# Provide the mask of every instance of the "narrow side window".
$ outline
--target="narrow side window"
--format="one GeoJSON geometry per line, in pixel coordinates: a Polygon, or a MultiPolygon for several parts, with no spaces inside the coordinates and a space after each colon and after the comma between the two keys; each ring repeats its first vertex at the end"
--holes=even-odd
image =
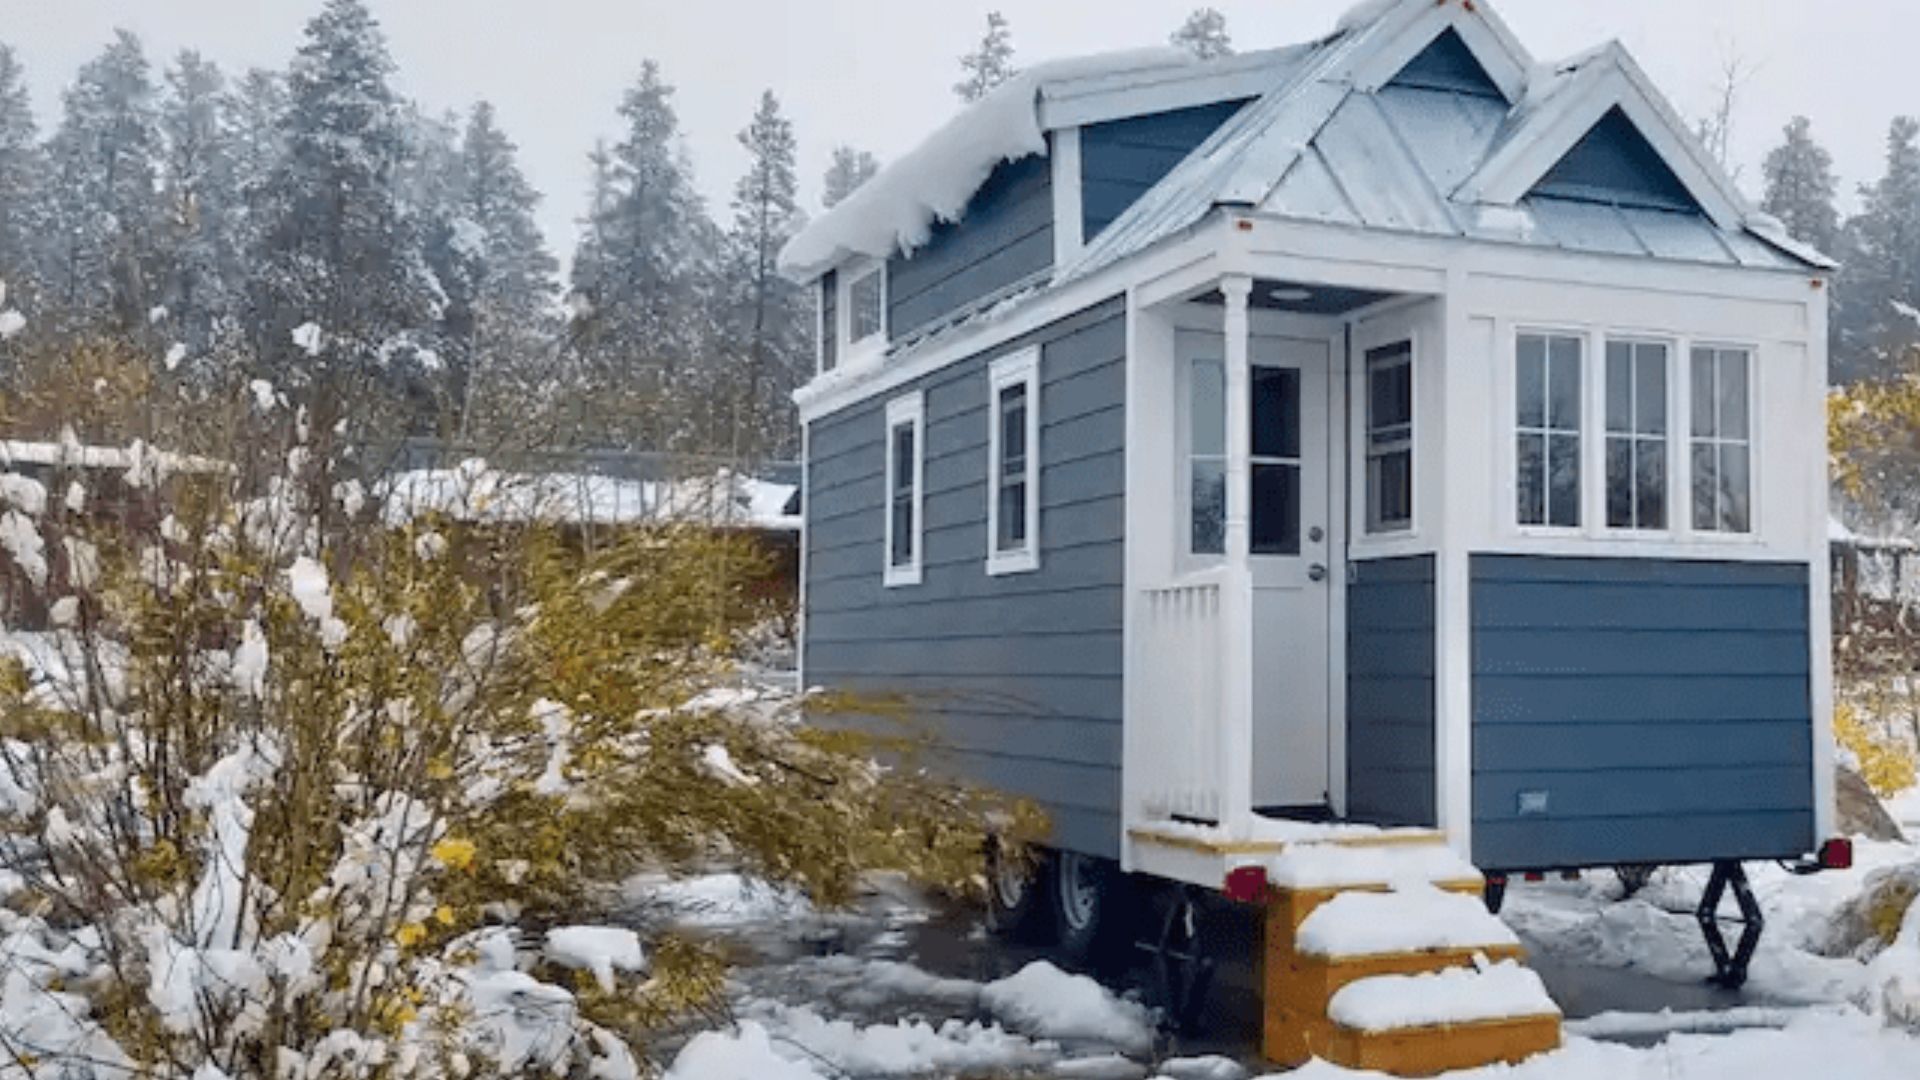
{"type": "Polygon", "coordinates": [[[1516,364],[1516,458],[1517,522],[1523,526],[1578,528],[1581,523],[1581,374],[1584,345],[1582,339],[1568,335],[1523,333],[1518,336],[1516,364]]]}
{"type": "Polygon", "coordinates": [[[882,332],[885,327],[885,267],[880,267],[852,280],[848,292],[849,323],[848,344],[859,344],[882,332]]]}
{"type": "Polygon", "coordinates": [[[1751,532],[1751,469],[1752,465],[1750,353],[1742,348],[1695,348],[1691,358],[1691,411],[1692,525],[1696,531],[1741,534],[1751,532]]]}
{"type": "Polygon", "coordinates": [[[831,372],[836,368],[838,361],[839,333],[838,320],[838,294],[839,276],[837,271],[829,270],[819,281],[819,321],[818,334],[820,362],[819,367],[821,372],[831,372]]]}
{"type": "Polygon", "coordinates": [[[1668,411],[1668,346],[1659,343],[1608,341],[1606,365],[1606,490],[1607,524],[1610,529],[1660,531],[1668,528],[1667,499],[1669,486],[1668,411]]]}
{"type": "Polygon", "coordinates": [[[995,361],[989,372],[988,549],[988,573],[997,575],[1032,571],[1038,568],[1039,490],[1039,349],[1030,348],[995,361]]]}
{"type": "Polygon", "coordinates": [[[891,401],[886,412],[887,431],[886,448],[885,586],[891,587],[917,585],[922,581],[923,554],[924,460],[924,398],[920,392],[891,401]]]}
{"type": "Polygon", "coordinates": [[[1189,553],[1198,556],[1215,556],[1225,554],[1226,488],[1225,367],[1220,359],[1196,359],[1190,364],[1187,489],[1189,514],[1189,553]]]}
{"type": "Polygon", "coordinates": [[[1413,527],[1413,391],[1411,342],[1402,342],[1368,351],[1366,357],[1367,408],[1366,473],[1366,527],[1369,534],[1404,532],[1413,527]]]}

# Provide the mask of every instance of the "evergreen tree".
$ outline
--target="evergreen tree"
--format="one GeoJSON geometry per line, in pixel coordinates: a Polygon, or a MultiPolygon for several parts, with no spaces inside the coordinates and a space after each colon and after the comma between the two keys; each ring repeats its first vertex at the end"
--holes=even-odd
{"type": "Polygon", "coordinates": [[[74,85],[65,93],[63,118],[49,145],[51,189],[48,201],[46,283],[73,326],[108,325],[124,330],[141,325],[160,292],[155,282],[160,214],[156,191],[158,136],[151,69],[137,36],[118,30],[114,42],[81,69],[74,85]]]}
{"type": "Polygon", "coordinates": [[[1014,50],[1009,22],[1000,11],[992,11],[987,16],[987,31],[975,49],[959,59],[965,76],[953,88],[962,100],[970,103],[980,100],[996,87],[1018,73],[1013,64],[1014,50]]]}
{"type": "Polygon", "coordinates": [[[1769,153],[1764,163],[1765,187],[1763,210],[1779,219],[1793,236],[1825,252],[1837,253],[1840,216],[1836,208],[1837,186],[1831,155],[1812,138],[1810,121],[1805,117],[1796,117],[1786,126],[1784,142],[1769,153]]]}
{"type": "Polygon", "coordinates": [[[1224,14],[1212,7],[1202,7],[1191,13],[1183,25],[1170,36],[1170,44],[1190,51],[1200,60],[1212,60],[1232,55],[1233,49],[1224,14]]]}
{"type": "Polygon", "coordinates": [[[39,208],[45,193],[43,181],[44,162],[38,146],[36,126],[23,71],[12,49],[0,43],[0,280],[6,283],[7,296],[0,310],[10,307],[31,309],[36,293],[36,239],[40,234],[39,208]]]}
{"type": "Polygon", "coordinates": [[[232,153],[229,100],[225,80],[219,69],[192,51],[184,51],[166,75],[168,91],[160,111],[159,126],[165,142],[161,164],[164,215],[160,298],[186,341],[199,352],[212,342],[217,324],[233,314],[232,296],[244,287],[245,273],[235,225],[240,207],[232,153]]]}
{"type": "Polygon", "coordinates": [[[707,342],[705,285],[711,270],[708,255],[718,244],[685,160],[672,94],[656,63],[648,60],[620,106],[625,135],[597,160],[593,209],[572,270],[571,290],[575,321],[570,331],[582,394],[580,423],[589,439],[609,438],[652,450],[683,445],[688,435],[684,421],[691,407],[676,400],[690,393],[689,366],[707,342]]]}
{"type": "Polygon", "coordinates": [[[831,163],[824,177],[823,203],[828,209],[838,205],[879,171],[879,162],[871,153],[845,145],[834,148],[831,163]]]}
{"type": "Polygon", "coordinates": [[[463,433],[471,431],[475,399],[514,407],[537,395],[550,374],[546,359],[550,346],[558,264],[548,252],[534,217],[540,197],[525,178],[517,162],[517,147],[499,127],[493,107],[482,101],[470,113],[461,147],[453,249],[460,269],[448,286],[447,344],[449,348],[450,390],[463,433]]]}
{"type": "MultiPolygon", "coordinates": [[[[777,272],[778,252],[804,222],[798,203],[795,169],[796,144],[792,124],[783,114],[771,90],[763,94],[751,124],[738,136],[750,159],[748,170],[737,182],[732,203],[733,222],[727,237],[726,292],[726,351],[744,367],[734,369],[718,389],[715,400],[736,402],[731,416],[722,418],[732,429],[726,442],[753,457],[793,450],[796,430],[787,398],[808,367],[803,360],[810,339],[803,292],[777,272]]],[[[714,442],[721,443],[721,431],[714,431],[714,442]]]]}
{"type": "Polygon", "coordinates": [[[424,259],[416,224],[406,215],[399,188],[410,150],[409,113],[387,83],[394,67],[378,25],[361,0],[330,0],[309,23],[288,79],[288,104],[282,124],[283,153],[268,182],[260,272],[260,318],[270,352],[296,373],[361,379],[378,373],[394,389],[405,385],[418,372],[409,368],[421,359],[418,335],[436,319],[440,295],[424,259]],[[320,341],[297,346],[292,332],[310,322],[321,330],[320,341]]]}
{"type": "Polygon", "coordinates": [[[1908,312],[1920,308],[1920,121],[1902,116],[1894,121],[1889,133],[1886,172],[1877,183],[1862,188],[1862,210],[1846,227],[1847,262],[1837,291],[1835,377],[1841,383],[1890,374],[1910,361],[1920,347],[1920,327],[1908,312]]]}

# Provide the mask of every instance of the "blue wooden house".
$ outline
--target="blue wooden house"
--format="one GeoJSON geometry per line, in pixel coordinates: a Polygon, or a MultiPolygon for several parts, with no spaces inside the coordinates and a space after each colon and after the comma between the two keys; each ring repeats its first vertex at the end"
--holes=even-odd
{"type": "Polygon", "coordinates": [[[797,396],[806,434],[802,679],[845,691],[907,695],[943,737],[947,767],[1047,807],[1062,882],[1110,881],[1112,868],[1217,888],[1242,859],[1313,821],[1430,828],[1484,872],[1804,857],[1832,830],[1825,389],[1829,261],[1756,212],[1617,42],[1555,64],[1533,58],[1484,0],[1374,0],[1321,40],[1203,63],[1154,50],[1034,68],[958,118],[792,241],[782,265],[819,294],[819,373],[797,396]]]}

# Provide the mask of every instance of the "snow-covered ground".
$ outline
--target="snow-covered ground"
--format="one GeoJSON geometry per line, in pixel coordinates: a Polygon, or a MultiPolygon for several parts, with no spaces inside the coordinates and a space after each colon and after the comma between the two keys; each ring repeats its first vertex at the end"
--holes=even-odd
{"type": "MultiPolygon", "coordinates": [[[[989,938],[971,917],[884,881],[855,913],[818,914],[801,898],[721,874],[663,886],[659,879],[633,882],[631,896],[648,898],[652,917],[735,942],[740,963],[733,989],[737,1026],[701,1034],[671,1056],[669,1080],[811,1080],[982,1077],[1142,1080],[1248,1080],[1262,1075],[1249,1016],[1224,1020],[1226,1042],[1178,1043],[1166,1035],[1136,988],[1117,993],[1038,955],[989,938]]],[[[1873,1080],[1920,1077],[1920,1039],[1858,1009],[1868,968],[1858,960],[1820,955],[1832,917],[1876,869],[1920,862],[1920,845],[1862,843],[1855,871],[1798,878],[1770,866],[1749,868],[1770,921],[1746,994],[1705,990],[1700,983],[1712,967],[1691,914],[1705,880],[1704,871],[1664,870],[1638,898],[1622,901],[1612,875],[1512,888],[1504,918],[1535,955],[1556,997],[1584,998],[1605,1010],[1569,1008],[1565,1048],[1519,1067],[1457,1074],[1507,1080],[1726,1080],[1817,1075],[1873,1080]]],[[[1319,1063],[1289,1075],[1302,1080],[1344,1080],[1367,1076],[1319,1063]]]]}

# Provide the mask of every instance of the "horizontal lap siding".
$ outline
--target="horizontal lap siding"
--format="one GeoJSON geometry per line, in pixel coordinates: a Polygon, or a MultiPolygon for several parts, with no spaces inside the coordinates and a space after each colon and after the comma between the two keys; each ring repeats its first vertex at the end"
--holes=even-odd
{"type": "Polygon", "coordinates": [[[1085,126],[1081,132],[1082,202],[1084,237],[1090,241],[1175,168],[1245,103],[1227,102],[1085,126]]]}
{"type": "Polygon", "coordinates": [[[1348,589],[1348,704],[1347,708],[1348,818],[1373,824],[1431,826],[1435,820],[1435,619],[1434,558],[1420,557],[1354,563],[1356,578],[1348,589]]]}
{"type": "Polygon", "coordinates": [[[1000,164],[972,199],[959,222],[936,224],[927,243],[907,257],[893,257],[888,266],[889,331],[892,338],[901,338],[963,308],[1049,269],[1054,258],[1053,203],[1050,159],[1042,154],[1000,164]]]}
{"type": "Polygon", "coordinates": [[[931,736],[930,765],[960,777],[1036,801],[1048,809],[1060,846],[1113,858],[1118,852],[1122,727],[1125,319],[1117,298],[985,355],[960,362],[899,390],[814,422],[809,431],[805,669],[809,684],[896,702],[909,732],[931,736]],[[1040,571],[995,578],[986,574],[987,368],[995,357],[1032,344],[1042,345],[1040,409],[1040,571]],[[923,585],[896,589],[883,588],[885,402],[917,389],[925,392],[927,443],[923,585]]]}
{"type": "Polygon", "coordinates": [[[1476,863],[1490,870],[1794,856],[1814,847],[1808,567],[1798,564],[1475,556],[1472,562],[1473,842],[1476,863]],[[1546,812],[1522,814],[1522,800],[1545,794],[1546,812]]]}

